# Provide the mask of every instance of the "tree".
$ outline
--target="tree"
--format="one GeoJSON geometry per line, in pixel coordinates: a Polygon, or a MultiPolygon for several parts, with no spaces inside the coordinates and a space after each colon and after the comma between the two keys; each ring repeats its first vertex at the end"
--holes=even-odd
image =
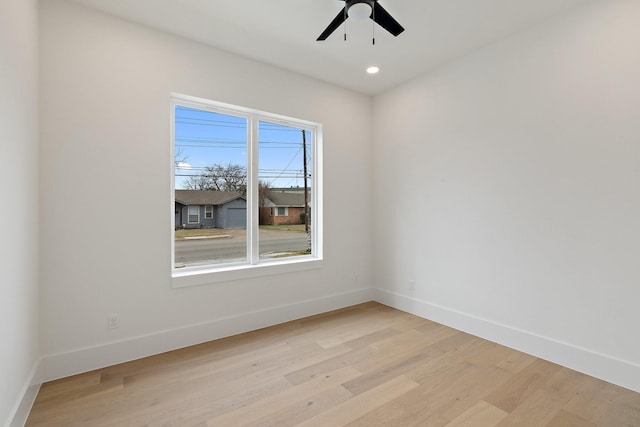
{"type": "Polygon", "coordinates": [[[200,173],[202,174],[190,176],[184,180],[183,185],[186,189],[195,190],[212,190],[209,178],[204,173],[200,173]]]}
{"type": "Polygon", "coordinates": [[[261,180],[259,181],[258,190],[259,206],[261,207],[265,207],[266,205],[266,200],[272,187],[271,188],[271,183],[266,181],[261,180]]]}
{"type": "Polygon", "coordinates": [[[183,152],[182,148],[178,147],[176,147],[174,156],[174,160],[175,168],[180,168],[180,164],[185,164],[188,158],[188,156],[184,155],[183,152]]]}
{"type": "Polygon", "coordinates": [[[228,191],[240,192],[242,195],[246,195],[246,187],[247,177],[245,168],[240,165],[230,163],[226,165],[216,164],[206,167],[204,171],[198,175],[190,176],[184,183],[185,188],[193,190],[228,191]]]}

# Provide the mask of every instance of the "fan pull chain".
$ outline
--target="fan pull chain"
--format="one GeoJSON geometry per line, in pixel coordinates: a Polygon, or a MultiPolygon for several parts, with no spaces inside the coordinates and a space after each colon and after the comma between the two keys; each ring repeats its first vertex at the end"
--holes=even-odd
{"type": "Polygon", "coordinates": [[[372,7],[372,44],[375,45],[375,23],[376,25],[375,18],[375,7],[372,7]]]}
{"type": "Polygon", "coordinates": [[[344,11],[344,40],[346,43],[347,39],[347,19],[348,15],[347,13],[347,9],[345,6],[344,11]]]}

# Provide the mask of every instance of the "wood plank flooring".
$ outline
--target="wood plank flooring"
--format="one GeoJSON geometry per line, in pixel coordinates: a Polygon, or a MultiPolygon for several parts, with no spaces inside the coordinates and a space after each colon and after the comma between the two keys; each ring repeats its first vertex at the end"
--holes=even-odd
{"type": "Polygon", "coordinates": [[[47,383],[42,386],[28,420],[27,426],[310,426],[422,426],[471,427],[512,426],[567,426],[640,427],[640,394],[607,383],[548,362],[376,303],[361,305],[175,351],[47,383]]]}

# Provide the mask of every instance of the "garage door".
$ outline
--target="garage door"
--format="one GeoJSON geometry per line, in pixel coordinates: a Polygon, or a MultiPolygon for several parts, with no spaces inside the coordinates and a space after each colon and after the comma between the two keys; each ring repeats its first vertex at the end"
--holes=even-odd
{"type": "Polygon", "coordinates": [[[227,211],[227,223],[225,228],[246,228],[246,208],[229,208],[227,211]]]}

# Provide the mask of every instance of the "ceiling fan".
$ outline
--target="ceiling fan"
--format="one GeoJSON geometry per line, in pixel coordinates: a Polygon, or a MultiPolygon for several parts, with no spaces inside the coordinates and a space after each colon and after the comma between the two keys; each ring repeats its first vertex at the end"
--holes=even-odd
{"type": "MultiPolygon", "coordinates": [[[[340,0],[345,2],[345,6],[318,38],[317,41],[322,41],[327,39],[339,26],[345,22],[348,17],[355,16],[368,17],[383,28],[396,37],[404,31],[404,29],[378,2],[378,0],[340,0]]],[[[373,41],[375,45],[375,38],[373,41]]]]}

